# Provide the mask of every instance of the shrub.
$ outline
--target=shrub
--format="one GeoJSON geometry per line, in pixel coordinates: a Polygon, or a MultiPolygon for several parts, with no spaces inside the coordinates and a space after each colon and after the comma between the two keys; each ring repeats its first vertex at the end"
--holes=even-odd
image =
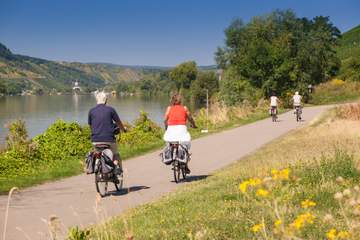
{"type": "Polygon", "coordinates": [[[57,120],[54,124],[49,127],[44,133],[34,138],[34,141],[37,147],[36,157],[44,162],[47,162],[51,164],[55,164],[61,161],[66,161],[70,157],[75,157],[79,158],[83,156],[88,151],[91,149],[90,135],[90,131],[89,127],[82,127],[76,123],[67,123],[62,120],[57,120]]]}
{"type": "Polygon", "coordinates": [[[11,123],[8,128],[9,129],[9,133],[6,139],[7,148],[15,148],[20,146],[26,143],[28,136],[26,128],[25,123],[23,120],[19,119],[11,123]]]}
{"type": "Polygon", "coordinates": [[[121,134],[119,138],[117,139],[120,144],[127,146],[141,146],[149,144],[160,141],[163,135],[163,130],[155,123],[148,118],[148,113],[141,111],[139,117],[135,121],[133,126],[129,125],[128,132],[121,134]]]}

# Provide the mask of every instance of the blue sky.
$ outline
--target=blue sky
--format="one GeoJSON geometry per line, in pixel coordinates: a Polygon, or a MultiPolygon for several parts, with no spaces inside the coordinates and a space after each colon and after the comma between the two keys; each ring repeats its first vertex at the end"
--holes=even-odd
{"type": "Polygon", "coordinates": [[[205,0],[100,0],[0,0],[0,42],[6,45],[15,53],[53,60],[89,62],[105,62],[132,65],[172,66],[187,60],[195,60],[200,65],[209,65],[214,64],[214,52],[218,46],[223,44],[224,37],[223,30],[230,24],[231,20],[238,17],[248,22],[253,16],[266,14],[276,9],[293,9],[299,17],[307,17],[311,18],[317,15],[330,16],[331,20],[342,32],[360,24],[360,0],[354,0],[317,0],[221,0],[217,1],[205,0]]]}

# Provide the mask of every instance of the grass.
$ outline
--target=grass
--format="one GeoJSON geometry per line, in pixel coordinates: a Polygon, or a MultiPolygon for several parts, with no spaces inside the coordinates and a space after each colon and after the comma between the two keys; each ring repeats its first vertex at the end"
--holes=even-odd
{"type": "Polygon", "coordinates": [[[360,175],[359,166],[360,126],[357,121],[352,120],[338,113],[343,109],[336,109],[320,122],[292,132],[281,138],[268,144],[257,151],[202,181],[196,182],[183,186],[179,191],[168,195],[153,203],[144,205],[128,211],[124,215],[114,218],[91,229],[92,239],[356,239],[359,233],[360,215],[360,175]],[[246,185],[246,191],[242,191],[239,187],[246,185]]]}
{"type": "Polygon", "coordinates": [[[338,79],[334,79],[330,81],[319,85],[315,88],[315,92],[311,96],[310,103],[312,104],[319,105],[339,103],[343,103],[352,101],[356,100],[360,98],[360,82],[349,81],[345,81],[338,79]]]}

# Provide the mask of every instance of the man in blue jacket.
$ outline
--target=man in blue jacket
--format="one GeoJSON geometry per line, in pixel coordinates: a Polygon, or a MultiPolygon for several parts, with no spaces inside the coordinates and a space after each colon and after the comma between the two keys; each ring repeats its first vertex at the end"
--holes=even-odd
{"type": "Polygon", "coordinates": [[[122,169],[121,159],[115,137],[116,131],[121,130],[125,132],[126,130],[119,117],[115,109],[110,106],[106,106],[107,100],[107,96],[105,92],[97,92],[96,97],[97,105],[90,110],[88,116],[88,123],[91,128],[91,139],[94,146],[100,144],[104,144],[109,145],[111,150],[113,153],[113,161],[116,166],[120,166],[117,168],[121,173],[122,169]]]}

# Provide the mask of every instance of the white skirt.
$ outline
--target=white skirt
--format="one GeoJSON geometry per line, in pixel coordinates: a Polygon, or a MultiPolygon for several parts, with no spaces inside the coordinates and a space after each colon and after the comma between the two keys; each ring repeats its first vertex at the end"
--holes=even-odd
{"type": "Polygon", "coordinates": [[[168,126],[163,138],[165,142],[177,142],[175,141],[184,142],[189,142],[191,141],[191,137],[188,131],[187,130],[187,126],[185,125],[170,125],[172,126],[168,126]]]}

